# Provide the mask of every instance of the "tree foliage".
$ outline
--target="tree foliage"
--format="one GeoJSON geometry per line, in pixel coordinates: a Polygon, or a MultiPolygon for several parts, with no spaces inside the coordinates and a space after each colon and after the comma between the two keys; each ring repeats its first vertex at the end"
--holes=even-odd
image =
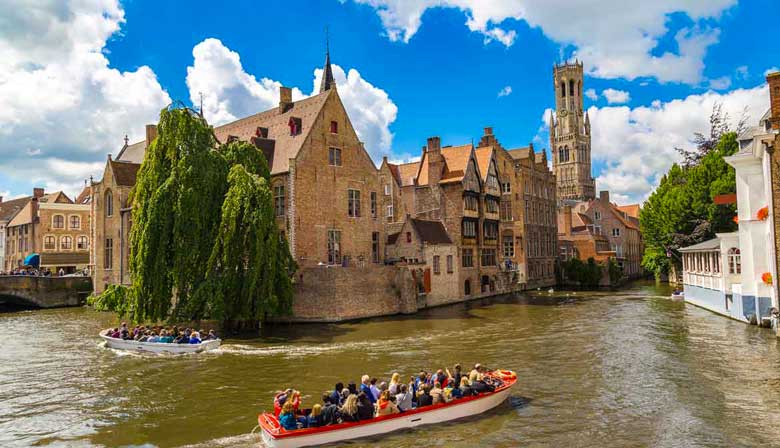
{"type": "Polygon", "coordinates": [[[600,283],[603,273],[603,267],[596,263],[594,258],[590,257],[585,263],[576,257],[562,263],[562,268],[564,279],[575,282],[579,285],[585,287],[598,287],[600,283]]]}
{"type": "MultiPolygon", "coordinates": [[[[736,204],[716,205],[713,200],[715,196],[736,192],[735,171],[722,159],[733,154],[738,150],[737,133],[729,131],[728,116],[723,114],[717,104],[710,119],[712,128],[709,137],[696,133],[694,140],[697,144],[696,150],[690,151],[677,150],[685,157],[682,165],[674,164],[661,180],[659,185],[645,203],[640,214],[640,224],[646,248],[642,262],[643,267],[657,276],[669,273],[672,263],[680,269],[679,248],[698,243],[714,237],[715,233],[735,231],[737,226],[733,221],[736,211],[736,204]]],[[[738,129],[743,126],[741,120],[738,129]]]]}
{"type": "Polygon", "coordinates": [[[132,286],[120,294],[115,287],[95,299],[96,306],[121,312],[138,321],[171,319],[186,320],[207,318],[226,320],[240,319],[260,320],[268,313],[284,313],[289,311],[292,298],[291,274],[295,265],[276,227],[269,184],[270,172],[263,154],[251,144],[235,141],[219,146],[212,129],[202,117],[187,109],[165,109],[161,112],[157,137],[148,148],[133,191],[132,229],[130,235],[130,267],[132,274],[132,286]]]}

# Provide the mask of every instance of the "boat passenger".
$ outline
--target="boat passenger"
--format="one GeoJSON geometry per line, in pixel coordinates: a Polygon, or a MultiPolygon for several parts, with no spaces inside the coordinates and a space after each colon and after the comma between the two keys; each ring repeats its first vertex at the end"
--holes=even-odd
{"type": "Polygon", "coordinates": [[[469,382],[472,383],[481,379],[482,374],[481,373],[482,369],[481,364],[477,363],[476,365],[475,363],[474,369],[470,372],[469,377],[469,382]]]}
{"type": "Polygon", "coordinates": [[[352,394],[357,395],[359,391],[358,390],[356,385],[354,382],[350,382],[349,384],[348,382],[348,390],[349,394],[352,394]]]}
{"type": "Polygon", "coordinates": [[[372,403],[374,403],[375,404],[378,399],[381,392],[381,391],[377,386],[377,379],[375,378],[371,378],[370,383],[370,390],[373,396],[372,403]]]}
{"type": "Polygon", "coordinates": [[[139,338],[138,342],[147,342],[150,336],[151,336],[151,332],[148,330],[146,330],[143,335],[139,338]]]}
{"type": "Polygon", "coordinates": [[[491,392],[495,390],[495,387],[481,379],[471,383],[471,387],[475,395],[480,393],[491,392]]]}
{"type": "Polygon", "coordinates": [[[345,401],[344,405],[339,410],[341,422],[356,422],[359,420],[358,415],[358,396],[354,394],[350,394],[345,401]]]}
{"type": "Polygon", "coordinates": [[[433,405],[433,400],[430,394],[430,386],[424,385],[418,393],[417,398],[417,408],[433,405]]]}
{"type": "Polygon", "coordinates": [[[462,376],[461,365],[457,363],[454,367],[454,373],[451,373],[447,368],[446,370],[447,374],[451,379],[447,382],[452,384],[456,389],[460,385],[462,376]]]}
{"type": "Polygon", "coordinates": [[[413,393],[409,390],[409,386],[401,383],[399,390],[400,392],[396,396],[396,401],[399,408],[402,412],[412,409],[412,399],[413,393]]]}
{"type": "Polygon", "coordinates": [[[282,427],[286,430],[298,430],[298,423],[301,423],[304,428],[306,427],[306,418],[301,416],[302,417],[296,417],[295,412],[293,406],[291,402],[286,402],[282,408],[279,417],[279,422],[282,427]]]}
{"type": "Polygon", "coordinates": [[[376,416],[390,415],[392,414],[401,413],[396,403],[391,400],[391,396],[389,390],[384,390],[381,394],[379,399],[376,404],[376,416]]]}
{"type": "Polygon", "coordinates": [[[120,338],[120,335],[119,328],[114,328],[113,330],[109,332],[109,336],[113,338],[120,338]]]}
{"type": "Polygon", "coordinates": [[[412,399],[413,405],[416,404],[417,398],[418,388],[416,380],[414,376],[411,376],[409,382],[407,386],[408,390],[412,395],[412,399]]]}
{"type": "Polygon", "coordinates": [[[399,393],[399,389],[401,378],[399,373],[395,372],[392,376],[389,384],[388,389],[389,390],[391,395],[396,395],[399,393]]]}
{"type": "Polygon", "coordinates": [[[325,393],[322,398],[323,402],[322,409],[322,425],[324,426],[338,423],[339,415],[339,409],[337,405],[332,402],[332,398],[329,394],[325,393]]]}
{"type": "Polygon", "coordinates": [[[165,330],[163,330],[160,338],[160,342],[165,343],[172,343],[173,341],[173,337],[165,330]]]}
{"type": "Polygon", "coordinates": [[[348,396],[353,395],[358,395],[356,394],[351,394],[350,389],[346,388],[344,388],[341,393],[341,397],[338,405],[341,406],[343,405],[348,396]]]}
{"type": "Polygon", "coordinates": [[[146,342],[152,343],[156,343],[159,342],[159,336],[155,333],[153,332],[146,342]]]}
{"type": "Polygon", "coordinates": [[[190,329],[188,328],[187,327],[181,335],[179,339],[175,340],[176,343],[183,344],[188,344],[189,342],[190,329]]]}
{"type": "Polygon", "coordinates": [[[434,377],[433,378],[434,382],[438,382],[440,384],[442,388],[447,386],[446,385],[448,377],[444,372],[442,369],[438,369],[434,377]]]}
{"type": "Polygon", "coordinates": [[[313,427],[317,427],[324,426],[323,422],[322,411],[322,406],[319,404],[315,404],[312,408],[310,413],[307,417],[307,423],[306,427],[312,428],[313,427]]]}
{"type": "Polygon", "coordinates": [[[473,395],[473,390],[471,389],[469,380],[465,376],[461,378],[461,380],[459,390],[460,390],[463,397],[467,397],[473,395]]]}
{"type": "Polygon", "coordinates": [[[189,344],[199,344],[201,343],[200,334],[197,332],[193,332],[190,337],[189,342],[189,344]]]}
{"type": "Polygon", "coordinates": [[[357,405],[358,409],[358,420],[368,420],[374,418],[375,404],[371,402],[368,396],[364,391],[357,395],[358,401],[357,405]]]}
{"type": "Polygon", "coordinates": [[[430,390],[430,395],[432,398],[432,404],[442,404],[447,402],[446,398],[443,391],[440,383],[437,380],[434,384],[434,388],[430,390]]]}
{"type": "Polygon", "coordinates": [[[445,390],[445,395],[450,399],[459,399],[463,397],[462,392],[459,387],[454,382],[449,382],[445,390]]]}
{"type": "Polygon", "coordinates": [[[122,322],[121,324],[120,333],[120,338],[124,340],[126,340],[130,339],[130,335],[126,322],[122,322]]]}
{"type": "Polygon", "coordinates": [[[361,382],[360,391],[365,393],[373,405],[376,401],[374,395],[371,389],[370,377],[366,374],[361,377],[361,382]]]}
{"type": "Polygon", "coordinates": [[[337,382],[333,391],[330,395],[330,402],[336,405],[338,405],[342,404],[342,400],[341,393],[344,388],[343,383],[339,382],[338,383],[337,382]]]}
{"type": "Polygon", "coordinates": [[[209,330],[208,335],[206,338],[206,340],[217,340],[218,338],[214,330],[209,330]]]}

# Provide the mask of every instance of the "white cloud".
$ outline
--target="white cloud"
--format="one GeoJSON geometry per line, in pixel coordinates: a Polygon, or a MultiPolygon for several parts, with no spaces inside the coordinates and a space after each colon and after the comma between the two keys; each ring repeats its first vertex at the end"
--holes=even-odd
{"type": "Polygon", "coordinates": [[[672,164],[680,159],[674,147],[693,148],[694,144],[690,140],[694,132],[709,132],[709,119],[714,103],[720,102],[733,121],[739,120],[746,106],[749,114],[748,124],[754,124],[769,106],[767,85],[763,85],[752,89],[739,89],[721,94],[712,91],[666,102],[654,101],[650,107],[642,106],[634,108],[619,106],[598,108],[592,106],[588,111],[593,131],[592,142],[592,156],[594,161],[606,164],[597,179],[598,188],[610,190],[614,198],[623,203],[644,201],[663,176],[672,164]]]}
{"type": "Polygon", "coordinates": [[[586,2],[573,2],[569,0],[517,0],[497,1],[475,0],[353,0],[376,8],[389,40],[408,42],[421,26],[423,14],[429,9],[440,7],[455,8],[465,13],[468,30],[482,34],[486,43],[495,40],[507,46],[513,45],[517,33],[510,28],[512,20],[522,20],[532,27],[539,27],[548,37],[564,46],[572,45],[576,50],[573,55],[586,62],[590,74],[597,77],[634,79],[638,77],[654,77],[663,82],[672,81],[694,84],[702,80],[703,61],[707,48],[718,40],[719,30],[710,25],[727,9],[736,4],[738,0],[706,0],[637,2],[609,0],[593,0],[586,2]],[[694,25],[677,30],[673,36],[678,49],[676,53],[655,54],[660,40],[669,34],[669,15],[682,12],[694,25]]]}
{"type": "Polygon", "coordinates": [[[716,90],[724,90],[728,89],[731,85],[731,78],[728,76],[724,76],[719,78],[709,80],[709,88],[716,90]]]}
{"type": "Polygon", "coordinates": [[[629,92],[625,91],[608,88],[602,92],[603,96],[607,99],[608,104],[622,104],[626,103],[630,101],[630,96],[629,92]]]}
{"type": "Polygon", "coordinates": [[[107,39],[119,30],[124,20],[124,12],[116,0],[100,0],[73,2],[30,2],[11,0],[3,3],[3,18],[0,22],[0,156],[3,160],[0,170],[6,177],[25,185],[33,181],[49,190],[68,188],[67,193],[73,195],[91,172],[82,169],[102,165],[106,152],[119,148],[126,133],[133,139],[141,139],[144,124],[156,121],[160,109],[171,102],[149,67],[143,66],[133,71],[120,71],[110,67],[109,61],[103,52],[107,39]],[[66,160],[75,163],[66,169],[58,169],[58,163],[66,160]]]}
{"type": "MultiPolygon", "coordinates": [[[[210,123],[218,125],[271,108],[278,104],[280,82],[266,78],[258,79],[244,70],[238,54],[226,47],[217,39],[209,38],[196,45],[193,49],[194,62],[187,70],[187,83],[192,103],[199,104],[199,94],[203,93],[204,115],[210,123]]],[[[390,153],[393,136],[389,128],[396,118],[397,108],[386,92],[365,80],[357,70],[350,68],[348,72],[333,63],[332,68],[338,91],[358,135],[376,163],[380,161],[382,156],[390,153]]],[[[318,93],[323,69],[319,68],[314,70],[313,90],[309,95],[318,93]]],[[[293,100],[300,99],[308,95],[295,87],[293,91],[293,100]]]]}
{"type": "Polygon", "coordinates": [[[594,88],[590,88],[585,91],[585,96],[594,101],[595,101],[598,99],[598,95],[594,88]]]}
{"type": "Polygon", "coordinates": [[[765,77],[771,73],[780,72],[780,68],[774,66],[764,71],[764,77],[765,77]]]}
{"type": "Polygon", "coordinates": [[[499,91],[497,96],[500,97],[504,97],[510,95],[512,92],[512,87],[507,85],[507,86],[504,87],[499,91]]]}
{"type": "Polygon", "coordinates": [[[745,65],[741,65],[743,66],[740,66],[735,69],[736,77],[739,79],[747,79],[749,75],[749,70],[747,66],[745,65]]]}

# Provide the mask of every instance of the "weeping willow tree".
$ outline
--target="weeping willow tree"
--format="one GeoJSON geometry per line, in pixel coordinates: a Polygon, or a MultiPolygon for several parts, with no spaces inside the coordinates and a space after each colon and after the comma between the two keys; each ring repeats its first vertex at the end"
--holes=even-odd
{"type": "Polygon", "coordinates": [[[270,174],[267,162],[261,152],[251,144],[236,141],[218,146],[212,129],[202,117],[187,109],[165,109],[161,112],[157,138],[148,148],[133,191],[132,229],[130,235],[130,268],[132,272],[132,285],[126,290],[112,287],[92,301],[96,308],[118,311],[137,321],[212,319],[227,320],[260,320],[267,314],[289,313],[292,299],[291,275],[295,267],[286,245],[276,227],[269,184],[270,174]]]}

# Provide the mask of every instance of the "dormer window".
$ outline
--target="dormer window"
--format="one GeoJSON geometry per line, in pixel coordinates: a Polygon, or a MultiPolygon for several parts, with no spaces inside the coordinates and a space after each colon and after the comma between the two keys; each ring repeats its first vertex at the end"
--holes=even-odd
{"type": "Polygon", "coordinates": [[[266,127],[257,127],[256,130],[255,136],[259,138],[268,138],[268,128],[266,127]]]}
{"type": "Polygon", "coordinates": [[[331,121],[330,124],[330,132],[333,134],[337,134],[338,132],[338,122],[336,121],[331,121]]]}
{"type": "Polygon", "coordinates": [[[302,131],[302,122],[301,118],[295,117],[290,117],[289,122],[288,120],[288,125],[290,129],[290,135],[292,136],[299,135],[302,131]]]}

